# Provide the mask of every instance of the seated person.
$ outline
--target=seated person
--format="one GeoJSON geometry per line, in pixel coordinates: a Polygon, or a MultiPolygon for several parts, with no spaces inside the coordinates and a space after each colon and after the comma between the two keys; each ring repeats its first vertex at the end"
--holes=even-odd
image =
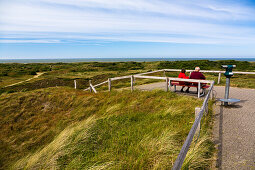
{"type": "MultiPolygon", "coordinates": [[[[206,79],[204,75],[200,72],[200,68],[199,67],[195,67],[195,71],[192,72],[189,78],[192,79],[202,79],[202,80],[206,79]]],[[[190,86],[189,88],[188,86],[188,89],[186,91],[188,94],[189,90],[190,86]]],[[[193,83],[193,85],[197,85],[197,83],[193,83]]],[[[198,89],[197,90],[198,92],[198,89]]]]}
{"type": "MultiPolygon", "coordinates": [[[[183,68],[178,76],[178,78],[190,79],[188,78],[190,77],[186,76],[186,73],[185,75],[186,70],[184,69],[183,68]]],[[[179,82],[180,84],[184,85],[187,83],[185,82],[179,82]]],[[[181,92],[183,92],[183,90],[185,86],[182,86],[181,92]]]]}

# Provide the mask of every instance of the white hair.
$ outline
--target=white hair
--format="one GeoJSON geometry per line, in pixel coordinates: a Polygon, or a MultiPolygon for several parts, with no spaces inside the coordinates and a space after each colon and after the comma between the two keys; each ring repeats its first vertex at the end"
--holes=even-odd
{"type": "Polygon", "coordinates": [[[198,71],[196,72],[200,71],[200,67],[195,67],[195,71],[198,71]]]}

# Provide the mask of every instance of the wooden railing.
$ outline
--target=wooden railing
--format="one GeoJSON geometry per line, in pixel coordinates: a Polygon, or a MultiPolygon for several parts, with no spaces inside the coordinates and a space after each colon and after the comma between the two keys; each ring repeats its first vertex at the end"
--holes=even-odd
{"type": "MultiPolygon", "coordinates": [[[[179,72],[182,70],[178,69],[162,69],[164,70],[149,71],[151,72],[141,73],[139,74],[120,77],[110,78],[108,80],[93,86],[90,81],[90,87],[84,90],[89,90],[96,92],[94,88],[92,87],[97,87],[104,84],[108,83],[108,87],[110,92],[111,90],[111,81],[125,79],[131,79],[131,91],[133,91],[134,85],[134,79],[139,78],[146,79],[150,79],[165,80],[166,86],[166,91],[170,90],[171,88],[171,81],[195,82],[198,83],[198,88],[201,88],[200,84],[203,83],[209,83],[210,87],[206,96],[203,102],[203,104],[201,108],[196,108],[196,117],[191,129],[187,137],[177,158],[172,169],[177,170],[181,169],[181,168],[186,157],[186,156],[196,132],[201,129],[200,128],[200,123],[202,118],[204,114],[208,109],[208,103],[210,96],[213,98],[213,93],[214,81],[207,80],[187,79],[176,78],[168,77],[148,76],[147,74],[150,74],[158,72],[164,72],[164,76],[167,71],[179,72]]],[[[200,70],[202,71],[199,72],[208,73],[218,73],[219,75],[218,80],[218,84],[220,83],[221,73],[222,73],[226,72],[224,71],[200,70]]],[[[255,72],[232,72],[235,74],[255,74],[255,72]]],[[[190,72],[195,71],[193,70],[187,70],[185,71],[190,72]]],[[[199,93],[198,96],[199,98],[199,93]]]]}
{"type": "MultiPolygon", "coordinates": [[[[200,72],[205,73],[217,73],[218,75],[218,79],[217,84],[220,84],[221,78],[221,74],[224,74],[225,72],[226,71],[222,71],[208,70],[200,70],[200,72]]],[[[159,70],[157,71],[162,71],[167,72],[165,71],[172,72],[179,72],[182,70],[180,69],[162,69],[164,70],[159,70]]],[[[251,74],[255,75],[255,72],[243,72],[233,71],[234,74],[251,74]]],[[[185,71],[190,73],[194,71],[195,70],[187,70],[185,71]]],[[[149,72],[148,74],[150,74],[149,72]]]]}
{"type": "Polygon", "coordinates": [[[131,84],[130,82],[131,87],[131,91],[135,90],[134,89],[134,80],[138,78],[143,79],[152,79],[161,80],[165,80],[166,86],[166,91],[169,91],[171,88],[171,81],[180,81],[185,82],[198,83],[198,98],[200,98],[200,94],[201,84],[203,83],[207,84],[206,83],[212,84],[213,81],[207,80],[189,79],[175,78],[171,77],[167,77],[149,76],[145,76],[141,74],[136,74],[138,75],[132,75],[119,77],[109,78],[108,81],[105,81],[101,83],[94,85],[93,86],[90,80],[89,82],[89,86],[86,90],[85,88],[84,91],[89,90],[94,92],[97,93],[96,89],[94,88],[100,86],[104,84],[108,83],[108,90],[111,91],[112,85],[112,81],[124,79],[131,79],[131,84]]]}
{"type": "Polygon", "coordinates": [[[188,151],[195,134],[197,130],[200,125],[200,123],[205,111],[208,109],[208,103],[210,95],[213,91],[213,88],[214,82],[213,82],[210,87],[208,93],[205,98],[202,107],[201,106],[200,111],[194,122],[190,131],[186,139],[178,156],[176,160],[172,169],[175,170],[180,170],[186,157],[186,155],[188,151]]]}

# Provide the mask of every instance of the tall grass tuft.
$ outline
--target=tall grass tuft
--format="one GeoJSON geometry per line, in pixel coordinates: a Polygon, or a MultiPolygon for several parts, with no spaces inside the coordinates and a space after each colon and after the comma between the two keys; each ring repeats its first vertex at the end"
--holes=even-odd
{"type": "MultiPolygon", "coordinates": [[[[1,168],[26,169],[170,169],[173,164],[190,129],[194,120],[194,108],[203,105],[201,100],[185,96],[179,96],[174,93],[161,91],[136,91],[132,92],[125,90],[120,92],[116,91],[94,94],[68,88],[51,88],[20,93],[6,94],[0,96],[1,135],[0,150],[3,154],[0,158],[1,168]]],[[[208,150],[208,145],[203,141],[201,145],[203,149],[199,157],[204,159],[194,159],[198,152],[188,154],[187,166],[190,167],[208,168],[210,163],[204,163],[211,157],[207,157],[212,150],[208,150]]],[[[210,136],[203,132],[201,139],[205,138],[206,141],[210,141],[210,136]]],[[[211,127],[209,116],[204,122],[207,128],[211,127]]]]}

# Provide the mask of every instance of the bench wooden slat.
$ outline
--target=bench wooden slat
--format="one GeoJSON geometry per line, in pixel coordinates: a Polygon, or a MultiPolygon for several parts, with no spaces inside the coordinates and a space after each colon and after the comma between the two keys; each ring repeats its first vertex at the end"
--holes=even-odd
{"type": "MultiPolygon", "coordinates": [[[[171,81],[171,85],[174,86],[172,85],[181,86],[194,87],[199,87],[197,85],[189,84],[179,84],[179,82],[177,81],[171,81]]],[[[200,87],[204,89],[206,88],[209,88],[210,86],[209,85],[205,85],[205,86],[200,87]]],[[[190,83],[190,82],[189,81],[189,83],[190,83]]]]}

